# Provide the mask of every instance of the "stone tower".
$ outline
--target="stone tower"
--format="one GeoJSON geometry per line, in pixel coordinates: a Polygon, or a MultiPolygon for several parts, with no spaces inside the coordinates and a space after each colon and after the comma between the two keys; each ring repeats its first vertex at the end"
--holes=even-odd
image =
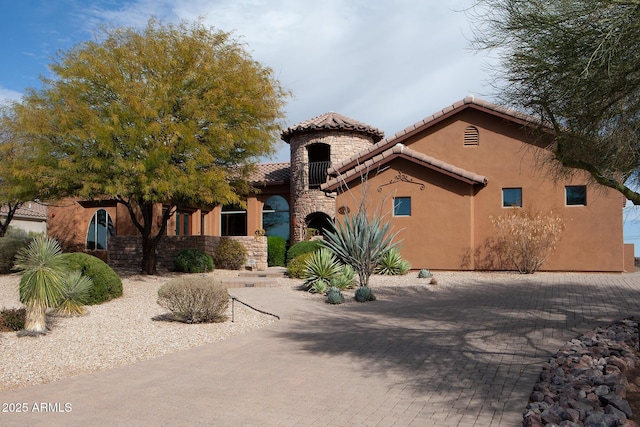
{"type": "Polygon", "coordinates": [[[325,194],[319,187],[327,180],[327,171],[330,167],[350,158],[383,138],[384,134],[381,130],[333,112],[330,112],[302,122],[286,129],[281,136],[284,141],[290,144],[291,162],[290,171],[291,175],[291,228],[290,239],[292,244],[305,239],[310,228],[322,233],[329,221],[333,221],[335,217],[335,199],[325,194]]]}

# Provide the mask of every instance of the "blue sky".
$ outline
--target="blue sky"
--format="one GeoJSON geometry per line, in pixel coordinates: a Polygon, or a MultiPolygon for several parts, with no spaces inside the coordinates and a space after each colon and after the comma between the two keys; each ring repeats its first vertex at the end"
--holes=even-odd
{"type": "MultiPolygon", "coordinates": [[[[494,91],[488,65],[496,62],[489,54],[471,52],[468,47],[471,29],[465,10],[474,0],[423,1],[418,0],[222,0],[1,0],[0,31],[2,63],[0,70],[0,99],[18,99],[26,88],[40,86],[39,75],[48,76],[48,65],[58,52],[90,38],[99,24],[143,27],[152,15],[166,23],[203,18],[206,25],[233,32],[244,41],[255,59],[272,68],[283,85],[295,94],[287,106],[287,126],[330,111],[335,111],[379,128],[388,136],[471,94],[492,101],[494,91]]],[[[636,244],[636,255],[640,255],[640,212],[629,206],[625,211],[625,241],[636,244]]],[[[273,161],[289,161],[288,146],[282,143],[273,161]]]]}

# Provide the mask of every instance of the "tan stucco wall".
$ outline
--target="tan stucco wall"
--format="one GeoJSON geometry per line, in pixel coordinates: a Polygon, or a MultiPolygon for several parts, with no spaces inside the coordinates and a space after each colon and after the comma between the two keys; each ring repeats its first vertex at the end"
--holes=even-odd
{"type": "MultiPolygon", "coordinates": [[[[388,181],[400,171],[426,186],[422,192],[417,185],[404,182],[383,187],[382,193],[372,192],[377,200],[386,197],[387,212],[392,212],[392,195],[412,197],[412,216],[408,218],[391,218],[395,229],[401,229],[402,253],[416,268],[449,269],[471,269],[500,268],[490,251],[485,250],[485,244],[496,234],[491,219],[513,208],[502,208],[502,188],[522,187],[523,209],[554,210],[564,218],[565,229],[558,247],[541,269],[547,270],[602,271],[624,271],[624,254],[622,222],[622,210],[624,199],[619,193],[593,185],[587,186],[587,206],[565,206],[565,185],[586,185],[589,181],[585,173],[578,173],[571,177],[554,181],[541,161],[548,152],[526,141],[527,135],[515,125],[484,113],[467,110],[402,142],[412,149],[488,178],[488,186],[472,186],[442,175],[404,160],[397,159],[384,166],[391,166],[378,175],[370,174],[368,185],[373,189],[388,181]],[[463,146],[464,129],[473,124],[479,129],[479,146],[463,146]]],[[[349,194],[341,194],[336,205],[348,203],[349,194]]],[[[351,181],[351,188],[359,186],[351,181]]]]}

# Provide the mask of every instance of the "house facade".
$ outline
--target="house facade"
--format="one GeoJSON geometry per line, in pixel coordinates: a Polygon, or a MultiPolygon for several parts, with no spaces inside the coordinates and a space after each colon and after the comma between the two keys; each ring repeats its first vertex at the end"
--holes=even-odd
{"type": "MultiPolygon", "coordinates": [[[[551,210],[563,218],[564,230],[557,248],[540,269],[551,271],[597,271],[620,272],[633,270],[633,246],[623,244],[622,211],[625,201],[621,194],[590,183],[587,174],[576,173],[565,179],[551,179],[547,167],[550,154],[527,130],[534,124],[530,118],[481,100],[468,97],[385,139],[381,130],[333,112],[316,117],[287,128],[281,138],[291,146],[291,163],[258,164],[253,180],[257,193],[248,197],[246,206],[220,206],[204,209],[183,209],[172,216],[167,235],[172,236],[218,236],[251,237],[279,235],[294,243],[322,233],[330,224],[357,210],[361,202],[387,216],[401,243],[401,253],[414,267],[447,270],[500,270],[512,268],[497,253],[494,246],[496,230],[491,220],[514,209],[551,210]]],[[[106,251],[110,236],[136,235],[125,209],[108,202],[71,202],[51,209],[48,215],[49,233],[71,246],[90,251],[106,251]]]]}

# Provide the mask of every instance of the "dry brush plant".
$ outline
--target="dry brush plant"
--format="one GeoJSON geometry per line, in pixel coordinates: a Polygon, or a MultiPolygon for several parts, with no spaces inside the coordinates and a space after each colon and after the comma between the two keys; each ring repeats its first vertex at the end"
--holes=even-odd
{"type": "Polygon", "coordinates": [[[163,285],[158,291],[158,298],[157,302],[160,306],[169,310],[172,314],[160,318],[187,323],[205,323],[224,322],[227,318],[226,312],[229,304],[228,289],[215,281],[211,277],[199,276],[183,276],[172,279],[163,285]]]}
{"type": "Polygon", "coordinates": [[[535,273],[548,258],[555,248],[560,239],[564,226],[563,219],[553,211],[542,211],[531,209],[515,209],[509,213],[491,218],[492,223],[498,230],[497,243],[503,254],[515,267],[520,273],[527,274],[535,273]]]}

